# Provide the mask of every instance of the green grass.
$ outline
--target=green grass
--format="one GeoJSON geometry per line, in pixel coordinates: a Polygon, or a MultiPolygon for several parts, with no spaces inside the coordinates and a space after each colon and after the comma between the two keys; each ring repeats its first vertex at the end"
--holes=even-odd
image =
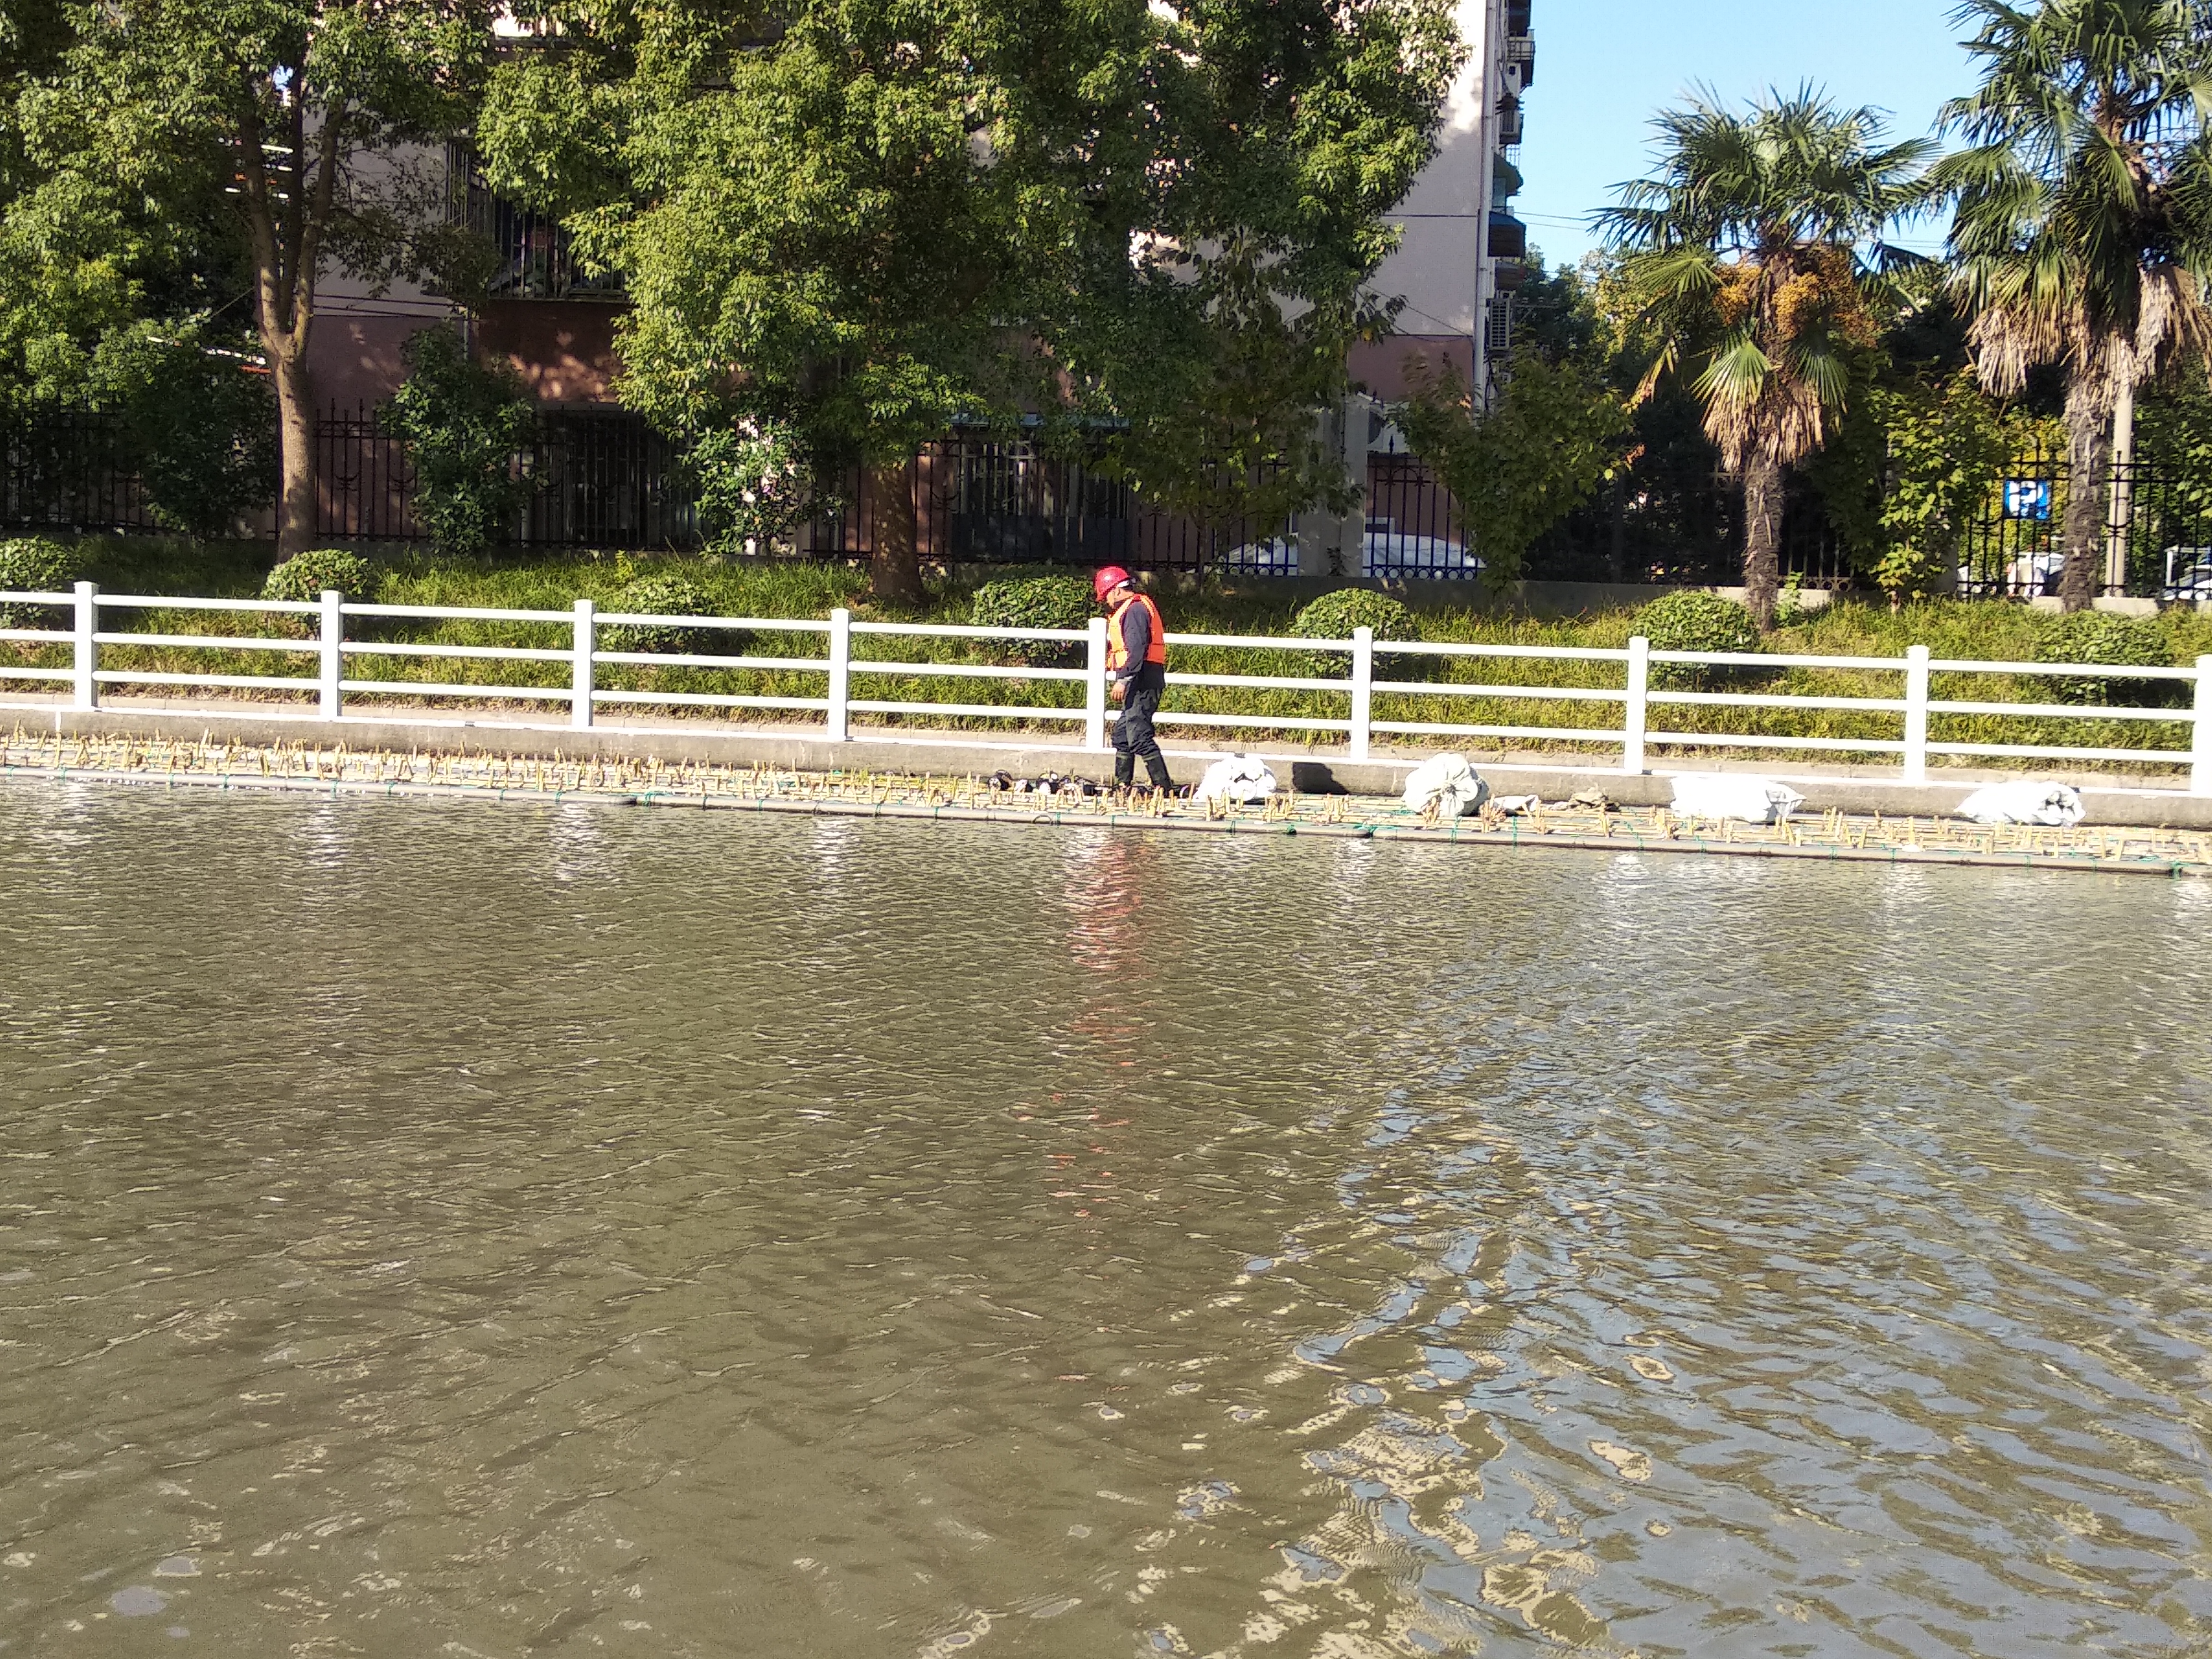
{"type": "MultiPolygon", "coordinates": [[[[602,601],[641,574],[680,574],[704,590],[723,615],[820,618],[842,603],[864,619],[965,623],[972,587],[942,584],[918,607],[895,611],[868,603],[861,574],[843,566],[684,557],[556,556],[465,562],[410,554],[383,560],[382,603],[568,611],[578,597],[602,601]]],[[[1924,603],[1900,611],[1840,603],[1775,632],[1769,650],[1784,655],[1900,657],[1915,642],[1945,658],[1996,662],[2033,660],[2042,617],[2022,606],[1988,601],[1924,603]]],[[[1565,727],[1619,726],[1618,702],[1548,701],[1524,695],[1455,696],[1429,690],[1376,694],[1376,720],[1561,728],[1559,738],[1385,738],[1415,746],[1455,747],[1477,757],[1548,749],[1602,753],[1611,745],[1578,743],[1565,727]]],[[[1036,679],[991,682],[869,671],[869,662],[1000,662],[985,641],[856,635],[853,696],[864,700],[1080,708],[1079,684],[1036,679]]],[[[92,577],[108,592],[255,598],[271,558],[265,544],[187,544],[133,538],[89,544],[92,577]]],[[[2186,720],[2142,721],[2002,714],[1935,716],[1932,741],[2185,750],[2191,738],[2186,720]]],[[[1903,722],[1895,713],[1655,704],[1651,728],[1721,735],[1898,738],[1903,722]]],[[[1619,689],[1624,668],[1615,662],[1380,657],[1377,678],[1528,689],[1619,689]]],[[[1468,606],[1422,613],[1427,641],[1620,648],[1632,632],[1632,611],[1617,611],[1553,621],[1508,617],[1468,606]]],[[[607,665],[599,671],[605,690],[820,697],[820,672],[607,665]]],[[[349,678],[562,689],[569,683],[567,663],[501,664],[473,659],[349,657],[349,678]]],[[[109,645],[102,653],[107,669],[313,677],[312,647],[247,653],[176,647],[109,645]]],[[[568,623],[362,618],[351,631],[364,641],[567,648],[568,623]]],[[[1287,635],[1298,604],[1291,594],[1212,589],[1164,599],[1176,632],[1287,635]]],[[[1167,710],[1342,720],[1349,705],[1342,692],[1176,687],[1167,710]]],[[[1902,696],[1901,673],[1794,666],[1729,684],[1725,690],[1833,696],[1902,696]]],[[[1171,665],[1179,672],[1318,677],[1310,652],[1177,647],[1171,665]]],[[[268,617],[157,609],[107,614],[105,625],[119,631],[262,636],[272,632],[268,617]]],[[[2027,704],[2051,701],[2046,679],[1995,672],[1936,676],[1936,697],[2027,704]]],[[[2212,618],[2176,610],[2160,618],[2177,666],[2212,651],[2212,618]]],[[[994,731],[1070,731],[1072,721],[861,716],[859,723],[953,725],[994,731]]],[[[763,634],[743,649],[751,655],[817,655],[818,635],[763,634]]],[[[66,646],[0,647],[21,665],[65,664],[66,646]]],[[[1334,737],[1277,728],[1270,742],[1332,742],[1334,737]]],[[[1245,729],[1170,728],[1194,736],[1262,735],[1245,729]]],[[[1879,754],[1802,756],[1887,763],[1879,754]]],[[[1699,744],[1684,753],[1729,752],[1699,744]]]]}

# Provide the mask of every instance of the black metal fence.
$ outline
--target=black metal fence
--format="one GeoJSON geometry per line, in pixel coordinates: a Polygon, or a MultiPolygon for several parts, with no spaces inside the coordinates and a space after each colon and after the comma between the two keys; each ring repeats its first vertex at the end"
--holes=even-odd
{"type": "MultiPolygon", "coordinates": [[[[697,544],[696,498],[672,444],[637,416],[622,410],[550,410],[539,413],[529,446],[514,455],[513,465],[528,486],[511,542],[527,547],[680,548],[697,544]]],[[[404,441],[372,405],[326,412],[316,428],[318,486],[316,535],[335,540],[418,540],[423,533],[413,511],[414,478],[404,441]]]]}
{"type": "MultiPolygon", "coordinates": [[[[986,563],[1091,565],[1114,562],[1135,569],[1221,571],[1250,574],[1292,574],[1297,562],[1289,526],[1231,512],[1211,520],[1165,508],[1091,463],[1053,453],[1032,441],[964,434],[927,443],[907,469],[904,487],[914,504],[916,547],[924,558],[986,563]]],[[[883,532],[884,507],[876,476],[856,466],[848,470],[830,497],[830,510],[799,528],[799,550],[818,556],[866,556],[883,532]]]]}
{"type": "MultiPolygon", "coordinates": [[[[1527,556],[1526,572],[1532,580],[1729,586],[1742,581],[1741,492],[1727,476],[1716,472],[1668,480],[1664,489],[1647,488],[1626,477],[1571,513],[1538,540],[1527,556]]],[[[1838,587],[1850,580],[1850,564],[1817,494],[1805,480],[1792,477],[1786,486],[1779,562],[1783,575],[1808,587],[1838,587]]]]}
{"type": "MultiPolygon", "coordinates": [[[[2094,586],[2100,595],[2212,600],[2212,477],[2199,477],[2138,460],[2114,465],[2099,495],[2101,556],[2094,586]]],[[[1959,592],[1977,596],[2027,597],[2057,592],[2064,564],[2063,526],[2070,484],[2064,455],[2040,449],[2015,457],[1988,492],[1980,510],[1967,527],[1958,571],[1959,592]]]]}
{"type": "MultiPolygon", "coordinates": [[[[906,471],[922,556],[964,562],[1097,565],[1266,576],[1298,572],[1297,520],[1170,509],[1099,467],[1023,440],[962,432],[925,446],[906,471]]],[[[545,410],[513,465],[528,486],[512,541],[524,547],[686,548],[700,541],[696,497],[675,447],[636,415],[616,410],[545,410]]],[[[1718,584],[1741,580],[1741,494],[1728,479],[1675,478],[1662,491],[1612,489],[1575,511],[1528,552],[1524,573],[1533,580],[1718,584]]],[[[143,532],[161,527],[135,470],[127,429],[115,416],[60,411],[0,431],[0,524],[84,533],[143,532]]],[[[2104,556],[2096,586],[2106,594],[2212,600],[2212,478],[2139,460],[2115,466],[2101,488],[2104,556]]],[[[1954,586],[1964,595],[2023,597],[2057,591],[2069,483],[2063,455],[2035,450],[2009,461],[1960,535],[1954,586]]],[[[1480,546],[1460,504],[1417,457],[1372,455],[1357,569],[1346,549],[1333,561],[1341,574],[1393,578],[1463,578],[1480,574],[1480,546]]],[[[421,539],[406,446],[373,406],[329,410],[318,423],[316,535],[334,541],[421,539]]],[[[1853,574],[1813,488],[1793,477],[1784,512],[1783,572],[1811,587],[1846,585],[1853,574]]],[[[797,531],[798,550],[817,557],[866,556],[883,517],[873,477],[855,468],[839,482],[824,513],[797,531]]]]}
{"type": "Polygon", "coordinates": [[[0,436],[0,463],[4,463],[4,477],[0,479],[0,523],[25,528],[141,532],[160,528],[137,476],[124,423],[110,416],[57,410],[21,427],[11,423],[0,436]]]}

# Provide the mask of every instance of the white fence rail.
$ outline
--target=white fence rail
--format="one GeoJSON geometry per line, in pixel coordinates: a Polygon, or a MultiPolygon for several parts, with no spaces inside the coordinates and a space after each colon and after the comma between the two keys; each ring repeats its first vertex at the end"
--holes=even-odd
{"type": "MultiPolygon", "coordinates": [[[[599,708],[627,705],[781,711],[818,715],[830,740],[848,740],[854,714],[1064,721],[1081,726],[1085,746],[1103,752],[1109,744],[1105,621],[1081,631],[855,621],[844,608],[821,620],[600,613],[588,599],[567,611],[349,603],[334,592],[313,603],[106,594],[84,581],[70,592],[0,592],[0,605],[67,608],[70,628],[0,628],[0,641],[70,647],[68,666],[0,665],[0,681],[63,684],[67,708],[94,710],[106,685],[312,693],[323,719],[345,720],[348,696],[514,701],[565,707],[572,727],[589,729],[599,708]],[[823,676],[820,696],[627,690],[599,684],[600,665],[782,671],[823,676]],[[1036,643],[1085,647],[1083,668],[854,658],[855,636],[1036,643]],[[1080,684],[1082,704],[906,701],[854,696],[854,681],[886,677],[1080,684]],[[124,670],[101,666],[101,648],[112,645],[314,656],[313,677],[124,670]],[[568,630],[568,643],[555,648],[347,639],[349,619],[552,624],[568,630]],[[601,649],[600,629],[642,626],[819,638],[821,655],[601,649]],[[347,662],[368,658],[568,665],[567,685],[348,678],[347,662]],[[103,630],[101,612],[153,610],[295,617],[310,630],[307,638],[103,630]]],[[[1650,750],[1663,745],[1892,757],[1905,781],[1924,781],[1930,757],[2133,763],[2187,768],[2191,794],[2212,795],[2212,655],[2185,669],[1939,659],[1917,645],[1901,658],[1656,652],[1642,636],[1619,648],[1388,641],[1387,658],[1621,664],[1620,687],[1377,679],[1372,630],[1358,628],[1348,641],[1170,633],[1169,645],[1349,657],[1345,676],[1170,672],[1169,686],[1334,693],[1348,703],[1345,717],[1163,709],[1161,726],[1340,735],[1352,760],[1366,760],[1377,737],[1487,738],[1613,746],[1625,773],[1644,772],[1650,750]],[[1933,697],[1936,673],[2180,682],[2194,688],[2190,708],[2145,708],[2054,702],[1996,702],[1933,697]],[[2189,749],[1930,741],[1931,715],[1991,715],[2185,726],[2189,749]],[[1896,675],[1898,696],[1856,696],[1655,689],[1654,665],[1766,671],[1799,667],[1896,675]],[[1790,736],[1654,727],[1654,711],[1696,707],[1842,711],[1896,717],[1898,738],[1790,736]],[[1510,699],[1591,706],[1602,724],[1526,726],[1376,718],[1376,697],[1510,699]]]]}

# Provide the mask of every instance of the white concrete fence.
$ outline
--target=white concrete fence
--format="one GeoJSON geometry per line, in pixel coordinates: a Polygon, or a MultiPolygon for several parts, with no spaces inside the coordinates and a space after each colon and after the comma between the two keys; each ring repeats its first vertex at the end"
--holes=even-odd
{"type": "MultiPolygon", "coordinates": [[[[857,621],[842,607],[824,619],[706,617],[599,612],[588,599],[563,611],[349,603],[333,591],[315,603],[106,594],[83,581],[71,593],[0,592],[0,603],[70,608],[70,629],[0,629],[0,641],[71,646],[69,667],[0,666],[0,681],[60,682],[69,689],[58,708],[98,709],[104,686],[314,694],[323,720],[391,717],[345,712],[348,696],[531,702],[565,707],[569,726],[589,729],[600,709],[626,705],[779,711],[820,716],[829,739],[848,740],[854,714],[1061,721],[1080,726],[1086,750],[1109,747],[1105,620],[1071,630],[857,621]],[[823,696],[617,690],[597,684],[600,665],[793,671],[824,676],[823,696]],[[853,641],[863,635],[1085,646],[1083,668],[854,659],[853,641]],[[1083,686],[1083,705],[914,702],[854,696],[855,678],[929,677],[976,682],[1063,682],[1083,686]],[[549,648],[346,639],[348,618],[556,624],[569,630],[569,645],[549,648]],[[316,655],[315,678],[106,669],[100,663],[107,645],[316,655]],[[819,639],[820,656],[611,651],[599,647],[599,629],[637,625],[819,639]],[[368,657],[567,665],[567,686],[347,678],[347,662],[368,657]],[[155,611],[277,614],[311,619],[312,639],[103,630],[101,613],[155,611]]],[[[1621,648],[1387,641],[1387,657],[1622,664],[1620,688],[1377,679],[1372,630],[1361,627],[1347,641],[1169,633],[1170,646],[1349,654],[1349,675],[1304,677],[1170,672],[1169,686],[1334,693],[1349,699],[1346,718],[1164,710],[1160,726],[1340,735],[1352,760],[1365,760],[1378,738],[1483,738],[1613,746],[1624,772],[1642,773],[1652,747],[1710,748],[1894,757],[1904,782],[1924,782],[1930,757],[2129,763],[2187,768],[2190,793],[2212,796],[2212,655],[2185,669],[1939,659],[1917,645],[1901,658],[1656,652],[1640,636],[1621,648]],[[1936,673],[2101,678],[2185,683],[2194,689],[2190,709],[1935,699],[1929,687],[1936,673]],[[1929,741],[1931,715],[1980,714],[2188,726],[2188,750],[1929,741]],[[1831,710],[1899,716],[1898,738],[1776,736],[1655,729],[1653,710],[1689,707],[1831,710]],[[1653,689],[1653,664],[1763,670],[1796,668],[1868,671],[1899,677],[1898,696],[1861,696],[1653,689]],[[1376,719],[1376,696],[1553,701],[1605,708],[1603,726],[1516,726],[1376,719]]]]}

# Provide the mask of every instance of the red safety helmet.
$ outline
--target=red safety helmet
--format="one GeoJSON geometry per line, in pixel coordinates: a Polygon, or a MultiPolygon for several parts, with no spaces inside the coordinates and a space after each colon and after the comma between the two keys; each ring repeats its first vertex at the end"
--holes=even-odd
{"type": "Polygon", "coordinates": [[[1121,566],[1110,565],[1097,570],[1094,578],[1094,592],[1097,601],[1103,604],[1116,588],[1132,582],[1133,579],[1129,572],[1121,566]]]}

